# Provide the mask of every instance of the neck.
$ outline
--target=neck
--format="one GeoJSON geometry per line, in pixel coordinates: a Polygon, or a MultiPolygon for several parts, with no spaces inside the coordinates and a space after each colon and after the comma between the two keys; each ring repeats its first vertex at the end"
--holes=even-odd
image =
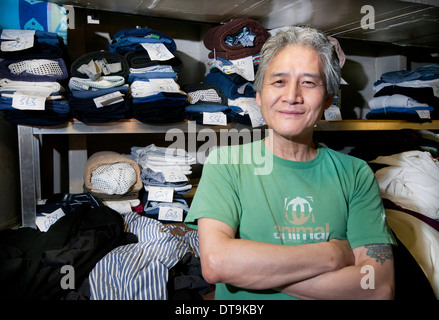
{"type": "Polygon", "coordinates": [[[307,161],[311,160],[316,157],[318,152],[316,144],[312,141],[312,136],[306,139],[299,139],[280,137],[276,135],[271,133],[265,141],[265,145],[268,150],[273,154],[278,157],[288,160],[295,161],[307,161]]]}

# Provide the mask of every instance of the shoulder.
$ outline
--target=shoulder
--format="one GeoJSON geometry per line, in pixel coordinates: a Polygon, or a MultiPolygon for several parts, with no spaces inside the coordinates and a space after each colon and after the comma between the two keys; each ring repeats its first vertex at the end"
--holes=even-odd
{"type": "Polygon", "coordinates": [[[370,168],[366,161],[356,157],[337,151],[334,150],[329,148],[324,147],[320,149],[320,150],[326,154],[326,161],[330,161],[334,162],[335,165],[339,165],[348,168],[358,169],[363,168],[370,168]]]}

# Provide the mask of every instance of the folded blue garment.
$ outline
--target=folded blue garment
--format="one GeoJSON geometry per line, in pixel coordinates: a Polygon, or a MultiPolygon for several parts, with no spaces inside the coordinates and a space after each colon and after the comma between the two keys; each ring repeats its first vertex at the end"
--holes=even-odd
{"type": "MultiPolygon", "coordinates": [[[[70,109],[69,102],[65,99],[61,99],[63,100],[46,100],[45,106],[45,110],[52,111],[55,113],[59,113],[64,114],[69,113],[70,109]]],[[[0,96],[0,110],[9,110],[26,111],[24,110],[20,110],[13,107],[12,106],[13,98],[8,97],[0,96]]],[[[42,110],[30,110],[28,111],[43,112],[43,110],[42,110]]]]}
{"type": "Polygon", "coordinates": [[[129,29],[121,30],[115,33],[112,38],[112,42],[110,43],[109,48],[111,52],[116,52],[124,54],[133,51],[141,51],[146,50],[139,44],[144,43],[163,43],[168,49],[172,53],[176,51],[176,45],[174,39],[162,33],[152,29],[146,28],[135,28],[133,29],[129,29]]]}
{"type": "Polygon", "coordinates": [[[398,83],[406,81],[421,80],[421,81],[432,80],[439,78],[439,65],[426,65],[428,66],[424,66],[411,70],[402,70],[384,73],[381,77],[381,80],[388,83],[398,83]]]}

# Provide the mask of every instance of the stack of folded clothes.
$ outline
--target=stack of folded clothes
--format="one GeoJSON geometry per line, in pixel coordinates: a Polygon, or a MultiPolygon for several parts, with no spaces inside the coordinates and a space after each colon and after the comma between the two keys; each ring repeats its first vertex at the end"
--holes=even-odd
{"type": "Polygon", "coordinates": [[[146,147],[131,147],[131,158],[141,166],[141,173],[140,177],[144,185],[145,193],[142,199],[145,214],[150,217],[166,221],[176,221],[181,222],[183,218],[187,213],[189,208],[186,200],[183,195],[191,190],[192,186],[189,182],[189,176],[192,172],[190,167],[197,161],[183,149],[173,148],[157,147],[153,144],[146,147]],[[156,192],[163,194],[170,192],[168,197],[161,199],[156,195],[156,192]],[[160,215],[160,211],[163,211],[160,215]]]}
{"type": "Polygon", "coordinates": [[[61,39],[56,34],[42,31],[3,29],[0,33],[0,40],[1,44],[0,57],[5,60],[0,61],[0,76],[1,80],[0,89],[1,94],[0,109],[4,114],[5,120],[16,124],[39,125],[57,125],[68,121],[70,117],[70,111],[68,102],[64,95],[65,91],[64,87],[68,78],[68,71],[66,66],[64,45],[61,39]]]}
{"type": "Polygon", "coordinates": [[[84,192],[90,193],[102,200],[108,200],[110,201],[135,199],[139,199],[139,192],[142,188],[142,183],[140,177],[140,167],[136,162],[116,152],[110,151],[95,152],[87,161],[84,171],[84,192]]]}
{"type": "Polygon", "coordinates": [[[69,81],[69,88],[71,92],[69,96],[69,102],[73,117],[85,123],[104,123],[124,119],[131,118],[131,102],[128,96],[128,90],[129,86],[126,82],[129,72],[129,66],[124,56],[113,52],[97,51],[85,54],[74,61],[71,66],[71,77],[69,81]]]}
{"type": "Polygon", "coordinates": [[[257,126],[264,124],[260,122],[260,113],[255,100],[255,92],[253,88],[254,77],[258,67],[260,58],[259,53],[263,45],[269,36],[268,32],[261,24],[254,20],[250,19],[237,19],[227,23],[211,28],[204,37],[203,41],[206,48],[210,50],[207,63],[210,71],[206,76],[204,82],[219,87],[223,94],[228,99],[227,120],[257,126]]]}
{"type": "Polygon", "coordinates": [[[129,66],[129,72],[128,81],[130,85],[130,97],[132,101],[132,117],[144,123],[173,123],[183,121],[187,95],[182,91],[177,83],[178,73],[182,68],[182,62],[176,53],[176,45],[174,40],[170,37],[157,31],[147,28],[137,28],[118,31],[113,37],[113,41],[110,45],[110,51],[122,53],[124,54],[129,66]]]}
{"type": "Polygon", "coordinates": [[[369,106],[371,110],[366,116],[367,119],[390,119],[416,121],[429,121],[435,119],[439,119],[439,66],[435,65],[428,65],[411,70],[403,70],[390,72],[382,74],[379,80],[375,82],[373,87],[375,94],[373,98],[369,101],[369,106]]]}
{"type": "Polygon", "coordinates": [[[203,117],[204,113],[213,113],[222,112],[226,114],[229,122],[233,120],[230,116],[230,109],[227,103],[228,101],[220,89],[220,88],[214,85],[206,83],[199,83],[197,84],[189,84],[182,87],[183,91],[188,94],[188,104],[185,109],[186,119],[202,124],[203,124],[203,117]]]}

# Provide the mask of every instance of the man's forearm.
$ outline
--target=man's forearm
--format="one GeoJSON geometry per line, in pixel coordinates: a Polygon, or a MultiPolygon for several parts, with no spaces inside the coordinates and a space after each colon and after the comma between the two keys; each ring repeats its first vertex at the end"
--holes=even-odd
{"type": "MultiPolygon", "coordinates": [[[[279,288],[277,290],[302,299],[324,299],[328,300],[343,299],[343,300],[352,299],[362,300],[369,299],[393,299],[394,284],[393,261],[392,257],[378,262],[374,258],[364,261],[360,264],[346,267],[338,270],[322,274],[315,277],[279,288]]],[[[389,245],[390,253],[391,255],[391,250],[389,245]]]]}
{"type": "Polygon", "coordinates": [[[242,239],[235,239],[233,233],[228,230],[211,232],[216,228],[210,228],[208,224],[217,222],[203,219],[199,223],[200,250],[203,275],[208,282],[215,283],[221,282],[248,289],[266,289],[273,288],[304,280],[326,272],[338,269],[354,262],[353,256],[349,258],[352,251],[345,242],[338,240],[327,242],[290,246],[272,244],[242,239]]]}

